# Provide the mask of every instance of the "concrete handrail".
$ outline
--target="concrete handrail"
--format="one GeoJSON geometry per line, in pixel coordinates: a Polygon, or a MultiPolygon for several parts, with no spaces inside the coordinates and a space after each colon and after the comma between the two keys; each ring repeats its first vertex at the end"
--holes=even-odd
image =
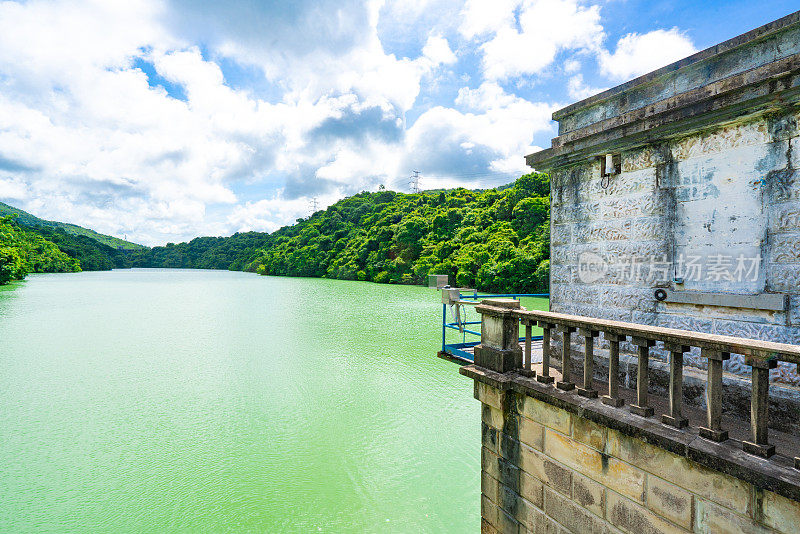
{"type": "Polygon", "coordinates": [[[526,320],[537,322],[549,322],[567,325],[577,328],[592,328],[606,332],[610,332],[629,337],[639,337],[659,341],[665,341],[725,352],[755,357],[759,359],[777,358],[777,360],[796,364],[800,364],[800,346],[739,337],[710,334],[700,332],[660,327],[550,312],[531,310],[515,310],[511,312],[518,317],[524,325],[526,320]]]}
{"type": "MultiPolygon", "coordinates": [[[[593,389],[594,339],[602,332],[609,345],[609,359],[608,394],[601,398],[602,403],[619,408],[625,403],[619,396],[618,372],[619,366],[619,343],[629,338],[637,348],[638,355],[637,378],[637,401],[630,408],[631,413],[644,417],[651,417],[655,411],[648,405],[649,367],[650,349],[660,342],[670,354],[669,414],[662,415],[662,423],[678,428],[686,427],[689,421],[682,415],[683,385],[683,356],[694,347],[700,348],[701,357],[708,360],[706,397],[707,411],[707,425],[698,429],[702,437],[718,442],[728,440],[728,431],[721,429],[722,401],[722,377],[723,361],[729,359],[731,353],[744,355],[746,364],[752,366],[751,423],[751,441],[742,442],[746,452],[768,458],[774,454],[776,448],[768,443],[769,370],[775,368],[780,360],[800,365],[800,346],[766,341],[644,325],[550,312],[504,307],[503,302],[487,300],[476,308],[484,321],[486,316],[521,322],[526,327],[524,356],[521,371],[547,385],[555,380],[550,374],[551,330],[556,329],[563,334],[561,380],[555,383],[557,388],[568,391],[576,388],[570,380],[571,350],[571,334],[576,333],[585,340],[583,387],[577,387],[577,394],[594,399],[599,393],[593,389]],[[531,366],[531,350],[532,325],[543,328],[542,371],[537,377],[531,366]]],[[[800,469],[800,458],[795,458],[795,467],[800,469]]]]}

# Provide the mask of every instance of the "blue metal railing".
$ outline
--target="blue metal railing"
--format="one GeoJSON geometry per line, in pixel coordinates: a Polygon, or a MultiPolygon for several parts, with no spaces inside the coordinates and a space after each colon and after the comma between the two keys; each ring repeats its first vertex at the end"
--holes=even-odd
{"type": "MultiPolygon", "coordinates": [[[[442,303],[442,352],[458,359],[473,362],[474,355],[464,350],[479,344],[481,333],[467,328],[470,325],[480,325],[482,321],[465,321],[447,322],[447,304],[442,303]],[[462,343],[447,343],[446,336],[448,328],[458,331],[462,334],[462,343]],[[477,336],[478,340],[466,341],[467,335],[473,336],[477,336]]],[[[525,297],[544,298],[549,298],[549,293],[535,294],[482,294],[476,292],[472,293],[459,293],[461,300],[472,300],[477,301],[489,298],[510,298],[517,299],[525,297]]],[[[535,336],[531,339],[538,340],[542,339],[542,336],[535,336]]],[[[524,341],[524,337],[520,337],[520,341],[524,341]]]]}

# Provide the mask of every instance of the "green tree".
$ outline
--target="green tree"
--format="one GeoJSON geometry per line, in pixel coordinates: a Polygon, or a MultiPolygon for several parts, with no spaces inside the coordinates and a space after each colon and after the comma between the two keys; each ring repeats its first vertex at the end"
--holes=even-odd
{"type": "Polygon", "coordinates": [[[17,224],[14,216],[0,217],[0,284],[7,284],[10,280],[21,279],[29,272],[43,273],[48,272],[73,272],[80,271],[80,264],[78,260],[61,251],[56,244],[34,231],[21,228],[17,224]]]}
{"type": "Polygon", "coordinates": [[[518,235],[524,237],[529,235],[534,232],[537,228],[548,220],[550,211],[550,200],[546,197],[526,197],[517,202],[512,212],[513,219],[512,223],[514,229],[518,235]]]}
{"type": "Polygon", "coordinates": [[[544,174],[532,173],[520,177],[511,187],[474,191],[461,188],[431,193],[405,194],[387,190],[359,193],[270,234],[250,232],[223,238],[206,237],[132,253],[129,260],[132,266],[243,269],[266,275],[293,276],[318,276],[350,280],[370,280],[380,283],[421,283],[430,273],[447,274],[459,285],[494,291],[546,292],[549,269],[549,178],[544,174]]]}
{"type": "Polygon", "coordinates": [[[26,274],[24,262],[16,248],[4,246],[0,248],[0,285],[6,284],[13,280],[24,278],[26,274]]]}

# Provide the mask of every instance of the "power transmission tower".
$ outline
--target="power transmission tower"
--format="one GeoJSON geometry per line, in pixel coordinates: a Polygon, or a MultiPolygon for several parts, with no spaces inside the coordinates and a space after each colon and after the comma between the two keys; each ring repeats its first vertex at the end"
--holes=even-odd
{"type": "Polygon", "coordinates": [[[409,182],[411,186],[414,193],[420,193],[420,171],[414,170],[409,182]]]}
{"type": "Polygon", "coordinates": [[[311,210],[311,215],[312,215],[318,211],[318,201],[317,196],[313,197],[312,198],[309,202],[311,210]]]}

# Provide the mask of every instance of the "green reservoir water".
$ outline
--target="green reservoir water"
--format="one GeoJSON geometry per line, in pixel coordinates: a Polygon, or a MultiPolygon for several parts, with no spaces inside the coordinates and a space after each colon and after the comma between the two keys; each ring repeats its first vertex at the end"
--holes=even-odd
{"type": "Polygon", "coordinates": [[[0,289],[0,532],[154,532],[177,531],[310,532],[477,532],[480,524],[480,409],[472,394],[472,382],[458,374],[457,366],[435,357],[441,341],[441,303],[437,291],[424,288],[326,280],[264,277],[246,273],[175,270],[125,270],[108,272],[29,276],[29,280],[0,289]]]}

